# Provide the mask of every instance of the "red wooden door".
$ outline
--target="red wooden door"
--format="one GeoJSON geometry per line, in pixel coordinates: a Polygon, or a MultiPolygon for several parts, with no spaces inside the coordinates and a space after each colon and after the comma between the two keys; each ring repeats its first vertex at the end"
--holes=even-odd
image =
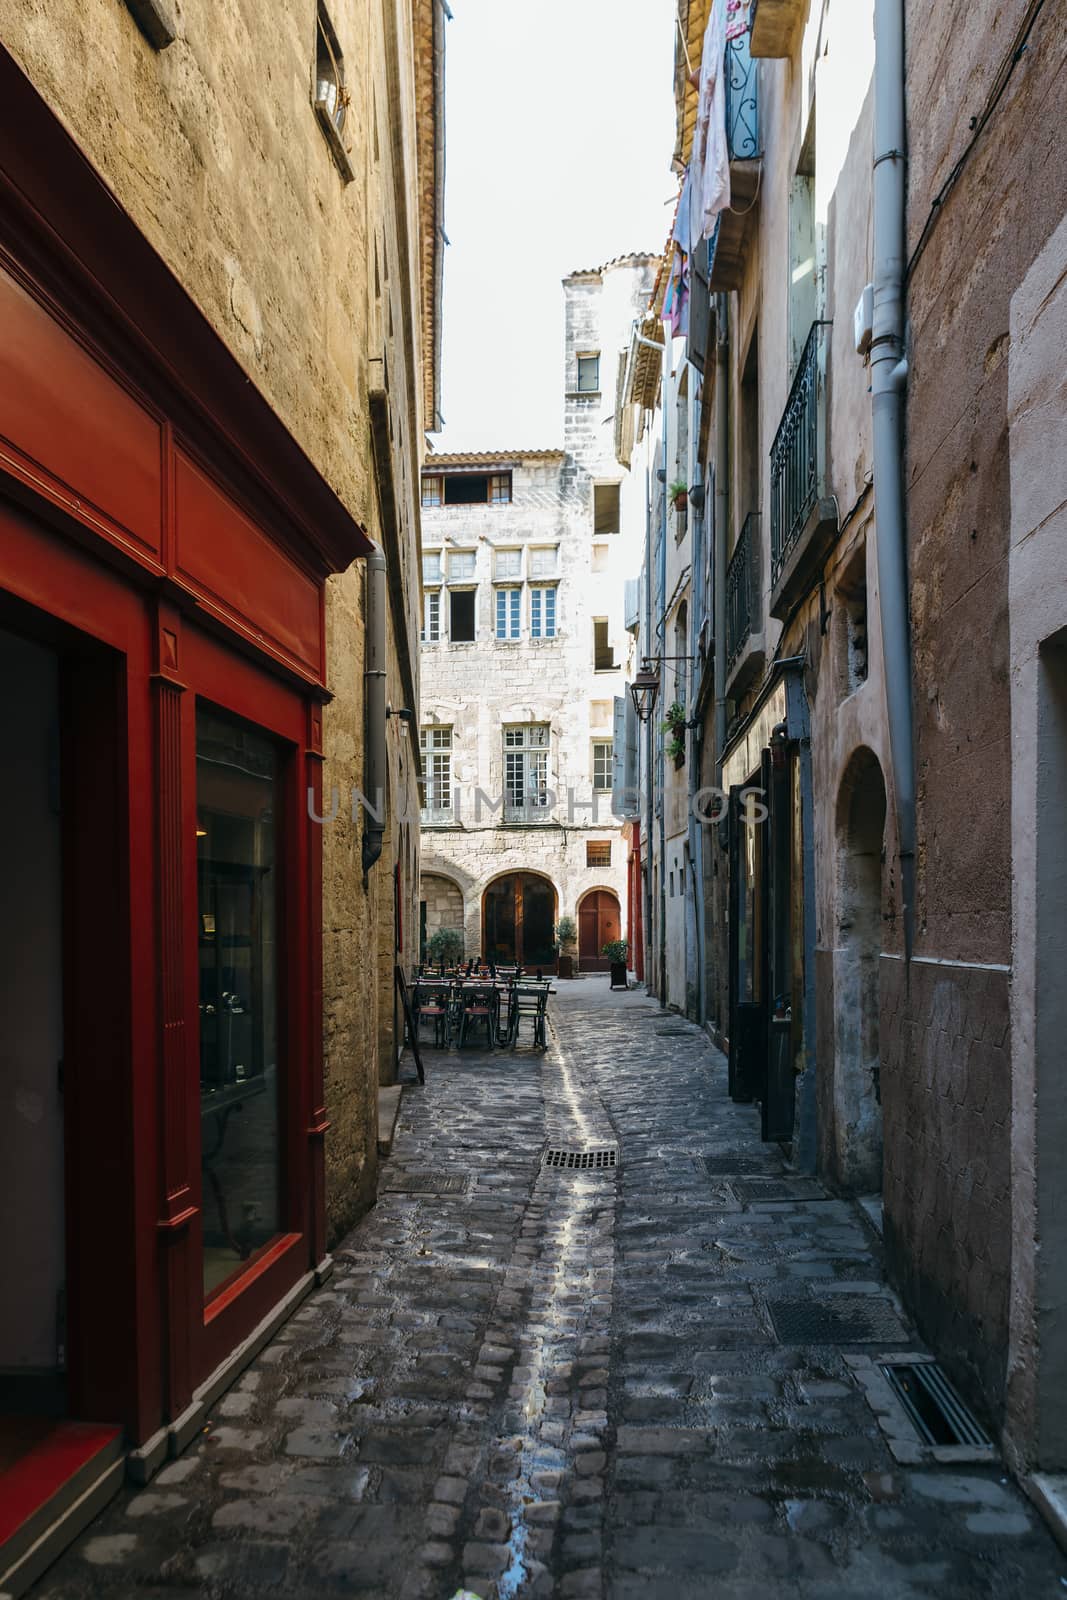
{"type": "Polygon", "coordinates": [[[609,963],[601,954],[604,943],[620,938],[621,918],[619,900],[613,892],[605,890],[595,890],[586,895],[579,907],[579,959],[582,970],[607,970],[609,963]]]}

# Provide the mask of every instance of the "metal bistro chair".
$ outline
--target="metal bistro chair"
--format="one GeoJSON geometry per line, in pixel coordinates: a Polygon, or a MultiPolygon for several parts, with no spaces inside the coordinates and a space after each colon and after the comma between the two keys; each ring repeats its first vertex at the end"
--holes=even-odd
{"type": "Polygon", "coordinates": [[[416,1037],[424,1021],[432,1022],[434,1030],[434,1045],[443,1048],[447,1041],[449,1018],[449,996],[447,985],[443,992],[440,982],[421,981],[416,984],[413,1009],[415,1021],[416,1037]]]}
{"type": "Polygon", "coordinates": [[[493,985],[474,984],[461,987],[459,1022],[459,1047],[464,1048],[468,1026],[484,1026],[486,1033],[486,1049],[492,1049],[495,1041],[495,1022],[497,1007],[497,998],[493,985]]]}
{"type": "Polygon", "coordinates": [[[547,1049],[546,1015],[550,984],[515,984],[509,1043],[512,1048],[517,1044],[523,1019],[528,1018],[531,1022],[534,1048],[547,1049]]]}

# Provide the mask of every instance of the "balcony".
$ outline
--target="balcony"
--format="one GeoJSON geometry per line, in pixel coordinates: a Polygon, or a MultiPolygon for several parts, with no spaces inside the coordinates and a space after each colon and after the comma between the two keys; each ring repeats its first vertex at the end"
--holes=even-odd
{"type": "Polygon", "coordinates": [[[765,655],[760,587],[760,533],[761,519],[759,513],[750,513],[746,518],[726,570],[726,692],[733,698],[738,698],[751,681],[762,671],[765,655]]]}
{"type": "Polygon", "coordinates": [[[800,30],[807,10],[806,0],[753,0],[750,29],[751,37],[751,52],[753,56],[781,58],[790,56],[798,43],[800,30]]]}
{"type": "Polygon", "coordinates": [[[740,288],[747,236],[755,215],[761,151],[758,109],[758,69],[750,54],[748,33],[727,43],[724,64],[726,92],[726,125],[731,177],[731,208],[720,214],[709,247],[709,290],[715,292],[740,288]]]}
{"type": "Polygon", "coordinates": [[[815,322],[809,333],[771,451],[771,615],[784,621],[817,578],[837,532],[837,505],[828,492],[826,462],[826,331],[830,323],[815,322]]]}

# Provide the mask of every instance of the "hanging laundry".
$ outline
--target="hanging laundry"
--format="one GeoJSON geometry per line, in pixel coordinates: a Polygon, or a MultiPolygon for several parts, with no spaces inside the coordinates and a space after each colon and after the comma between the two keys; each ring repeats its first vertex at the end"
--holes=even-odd
{"type": "Polygon", "coordinates": [[[694,183],[690,199],[691,249],[701,240],[710,236],[720,212],[728,208],[731,200],[728,145],[726,127],[726,97],[725,56],[729,0],[713,0],[703,44],[699,83],[697,116],[691,166],[694,183]]]}
{"type": "Polygon", "coordinates": [[[750,0],[727,0],[726,42],[732,41],[750,29],[750,0]]]}
{"type": "Polygon", "coordinates": [[[688,332],[689,302],[689,258],[675,240],[669,279],[661,319],[670,326],[672,337],[684,337],[688,332]]]}

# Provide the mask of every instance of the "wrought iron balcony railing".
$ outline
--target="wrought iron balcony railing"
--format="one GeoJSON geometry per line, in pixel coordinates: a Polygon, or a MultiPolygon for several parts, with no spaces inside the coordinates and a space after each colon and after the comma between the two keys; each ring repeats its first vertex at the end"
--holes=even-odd
{"type": "Polygon", "coordinates": [[[727,44],[725,55],[726,123],[729,156],[731,161],[758,159],[760,154],[758,109],[758,81],[757,64],[750,54],[748,30],[727,44]]]}
{"type": "Polygon", "coordinates": [[[746,518],[726,570],[726,654],[728,671],[735,664],[759,619],[759,536],[760,514],[752,512],[746,518]]]}
{"type": "Polygon", "coordinates": [[[815,321],[809,333],[771,451],[770,472],[771,514],[771,584],[773,589],[793,548],[800,539],[809,517],[823,496],[826,476],[825,424],[825,330],[830,323],[815,321]]]}

